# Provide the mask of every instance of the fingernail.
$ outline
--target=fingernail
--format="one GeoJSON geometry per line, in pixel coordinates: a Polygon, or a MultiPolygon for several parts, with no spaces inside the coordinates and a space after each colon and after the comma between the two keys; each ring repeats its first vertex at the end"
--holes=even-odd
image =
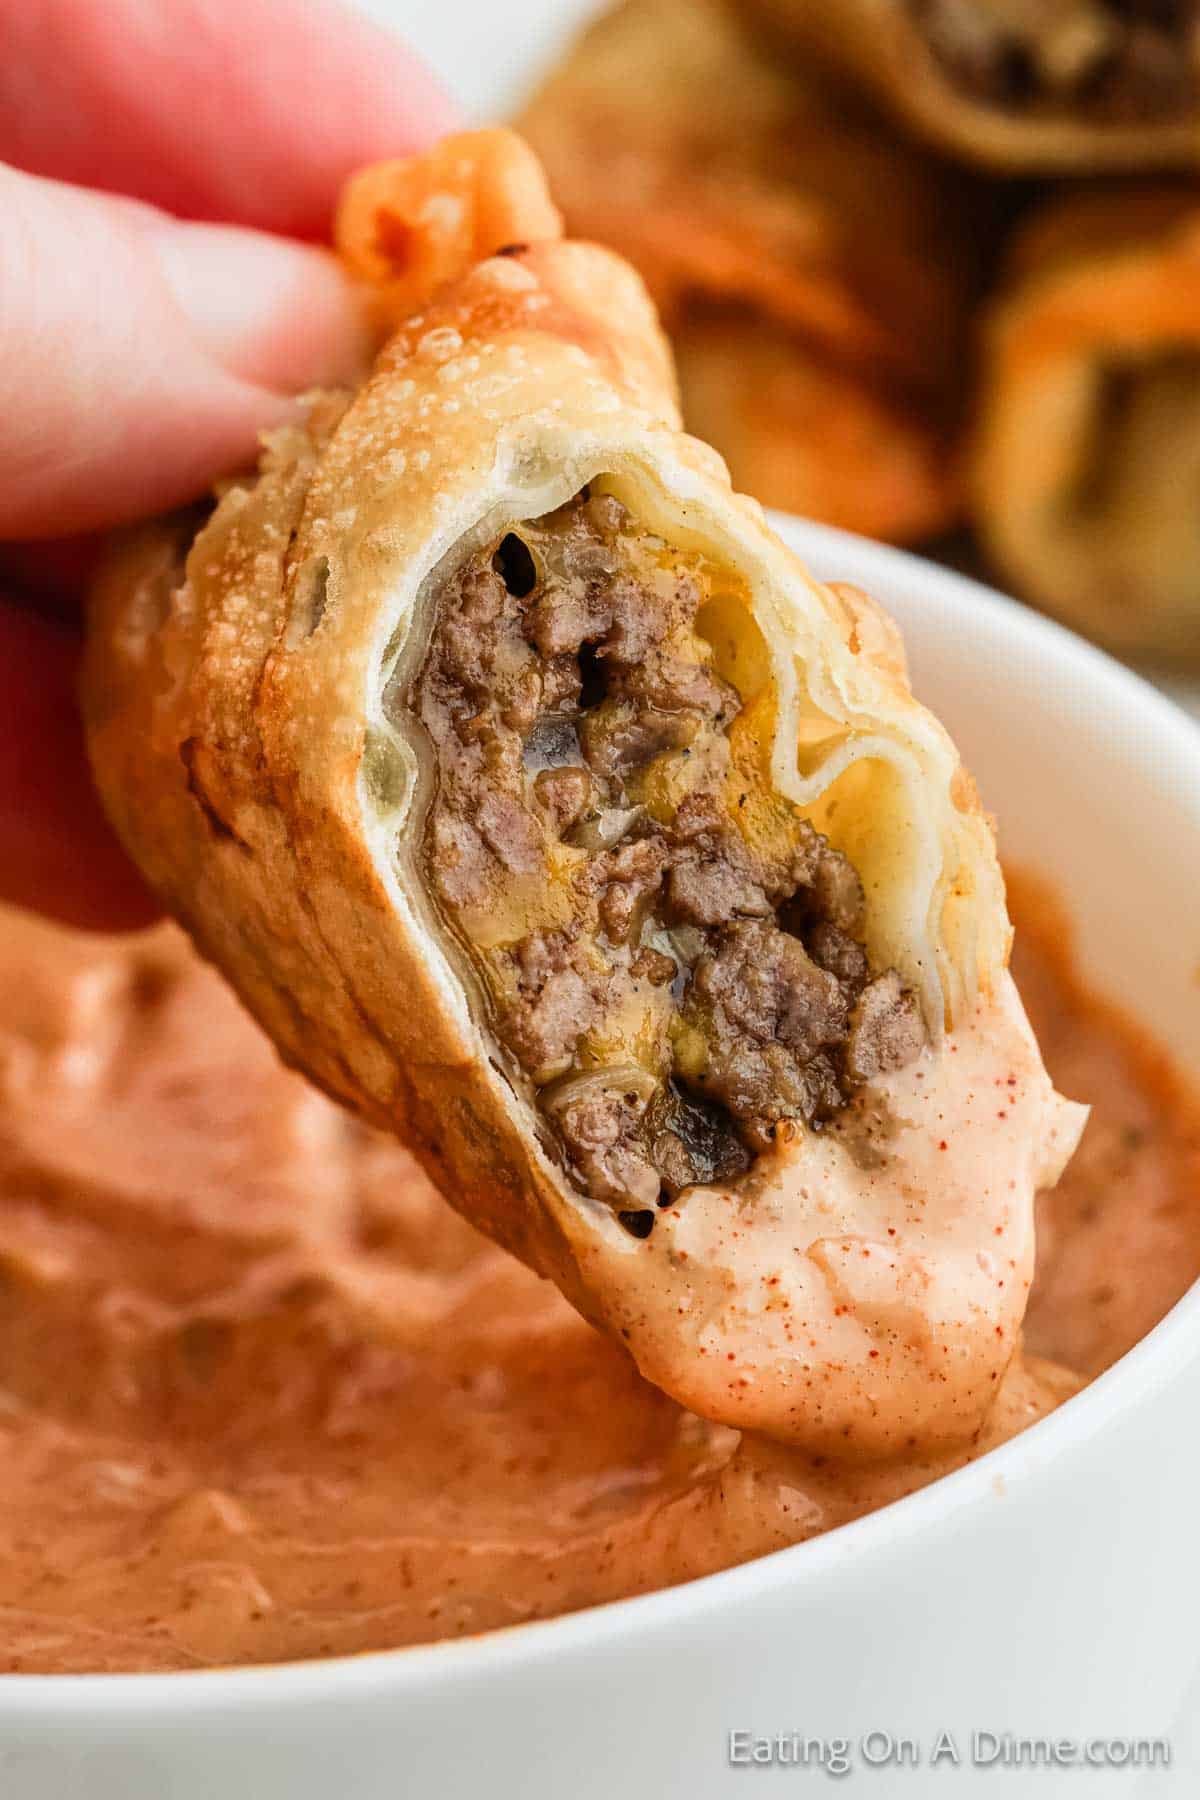
{"type": "Polygon", "coordinates": [[[197,341],[225,369],[243,379],[282,393],[297,393],[314,386],[343,384],[360,378],[369,357],[370,341],[361,298],[331,253],[258,231],[171,221],[155,223],[146,233],[169,289],[197,341]]]}

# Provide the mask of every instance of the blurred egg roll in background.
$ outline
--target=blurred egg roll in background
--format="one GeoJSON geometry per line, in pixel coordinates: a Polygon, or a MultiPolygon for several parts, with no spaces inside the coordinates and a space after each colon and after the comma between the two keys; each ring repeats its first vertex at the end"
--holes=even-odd
{"type": "Polygon", "coordinates": [[[1116,648],[1192,658],[1200,654],[1200,194],[1157,189],[1078,195],[1054,202],[1032,218],[1014,243],[1009,280],[992,305],[986,323],[978,426],[973,469],[974,506],[982,540],[1004,578],[1078,629],[1116,648]]]}
{"type": "Polygon", "coordinates": [[[898,124],[946,150],[999,172],[1087,174],[1112,169],[1194,167],[1200,159],[1200,9],[1195,0],[747,0],[748,8],[772,34],[778,46],[840,72],[877,98],[898,124]]]}

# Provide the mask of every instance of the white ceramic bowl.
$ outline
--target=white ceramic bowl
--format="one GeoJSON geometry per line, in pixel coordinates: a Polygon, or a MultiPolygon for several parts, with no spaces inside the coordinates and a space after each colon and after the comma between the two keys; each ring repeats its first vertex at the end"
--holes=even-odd
{"type": "MultiPolygon", "coordinates": [[[[1200,1489],[1200,1290],[1193,1290],[1139,1347],[1064,1409],[989,1456],[910,1498],[815,1541],[673,1590],[459,1643],[336,1661],[223,1672],[138,1676],[0,1678],[0,1793],[24,1800],[328,1800],[487,1794],[489,1800],[566,1800],[723,1795],[745,1780],[821,1780],[814,1743],[807,1767],[744,1769],[728,1762],[730,1731],[848,1741],[848,1781],[880,1796],[956,1792],[984,1780],[1007,1795],[1200,1792],[1200,1745],[1186,1739],[1200,1668],[1196,1531],[1200,1489]],[[973,1732],[1081,1741],[1170,1738],[1173,1768],[1043,1769],[972,1765],[973,1732]],[[869,1761],[886,1747],[877,1733],[916,1740],[921,1766],[869,1761]],[[953,1732],[962,1763],[929,1764],[941,1730],[953,1732]]],[[[1002,826],[1003,851],[1049,876],[1068,900],[1090,977],[1200,1068],[1200,731],[1166,699],[1067,632],[953,574],[835,532],[785,521],[781,527],[821,574],[859,582],[890,606],[906,631],[917,690],[950,725],[1002,826]]]]}

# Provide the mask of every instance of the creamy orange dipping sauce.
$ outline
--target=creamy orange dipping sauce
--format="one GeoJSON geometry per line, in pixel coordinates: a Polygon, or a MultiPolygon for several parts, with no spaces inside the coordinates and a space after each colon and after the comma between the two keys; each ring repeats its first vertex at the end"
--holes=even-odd
{"type": "MultiPolygon", "coordinates": [[[[641,1380],[623,1351],[588,1328],[557,1294],[458,1220],[399,1146],[371,1134],[286,1071],[222,985],[168,928],[134,942],[87,941],[8,915],[0,923],[0,1662],[5,1671],[160,1669],[349,1653],[477,1632],[677,1582],[810,1536],[926,1483],[949,1463],[849,1466],[812,1461],[698,1421],[641,1380]]],[[[1088,1000],[1039,938],[1037,908],[1026,907],[1016,970],[1058,1088],[1095,1108],[1081,1152],[1042,1208],[1038,1276],[1025,1340],[1034,1357],[1008,1376],[979,1452],[1037,1417],[1137,1341],[1200,1272],[1200,1107],[1163,1060],[1128,1024],[1088,1000]]]]}

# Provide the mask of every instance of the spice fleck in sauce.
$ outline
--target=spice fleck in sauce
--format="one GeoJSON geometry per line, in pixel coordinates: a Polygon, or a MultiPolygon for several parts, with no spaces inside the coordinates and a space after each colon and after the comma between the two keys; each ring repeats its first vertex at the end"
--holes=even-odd
{"type": "MultiPolygon", "coordinates": [[[[77,939],[9,914],[0,924],[0,1563],[0,1670],[45,1671],[177,1668],[348,1653],[471,1633],[677,1582],[810,1536],[920,1486],[950,1465],[931,1461],[841,1468],[703,1424],[642,1381],[621,1349],[591,1331],[553,1290],[479,1237],[442,1203],[403,1149],[365,1130],[285,1070],[227,992],[168,929],[131,943],[77,939]]],[[[1043,1209],[1039,1273],[1025,1342],[1037,1356],[1007,1378],[981,1450],[1041,1415],[1150,1328],[1200,1270],[1200,1111],[1154,1051],[1112,1014],[1094,1006],[1053,961],[1032,920],[1016,968],[1058,1087],[1095,1108],[1080,1154],[1043,1209]]]]}

